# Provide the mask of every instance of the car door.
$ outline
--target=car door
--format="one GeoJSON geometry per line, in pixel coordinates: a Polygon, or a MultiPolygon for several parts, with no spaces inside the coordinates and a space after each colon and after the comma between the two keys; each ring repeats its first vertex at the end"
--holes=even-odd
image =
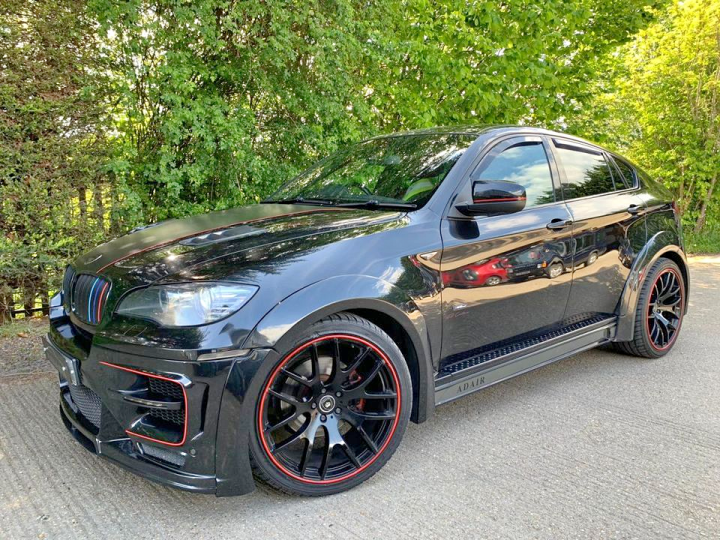
{"type": "Polygon", "coordinates": [[[442,298],[443,322],[442,365],[453,363],[480,349],[556,324],[562,319],[570,292],[572,275],[562,263],[562,254],[572,253],[571,214],[558,194],[557,172],[546,142],[538,136],[514,137],[497,142],[480,160],[462,184],[455,202],[471,197],[472,182],[499,180],[515,182],[526,188],[526,205],[523,211],[511,214],[473,217],[453,215],[452,209],[441,224],[443,246],[441,269],[443,285],[442,298]]]}
{"type": "Polygon", "coordinates": [[[634,178],[625,179],[611,157],[599,148],[572,140],[554,137],[550,144],[558,166],[565,201],[572,215],[574,244],[572,263],[573,281],[565,318],[583,318],[595,316],[613,316],[630,271],[627,255],[632,246],[644,245],[645,229],[642,215],[644,209],[642,199],[638,196],[634,178]]]}

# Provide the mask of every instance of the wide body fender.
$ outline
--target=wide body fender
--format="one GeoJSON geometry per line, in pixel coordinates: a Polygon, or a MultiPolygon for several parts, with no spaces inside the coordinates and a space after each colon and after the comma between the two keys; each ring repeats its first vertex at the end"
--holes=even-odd
{"type": "Polygon", "coordinates": [[[431,336],[425,317],[414,298],[394,284],[379,278],[362,275],[344,275],[330,278],[317,282],[298,291],[275,306],[258,324],[241,347],[245,349],[262,348],[272,348],[281,353],[285,352],[300,332],[309,325],[331,314],[343,311],[360,311],[375,312],[390,318],[401,326],[413,347],[415,358],[407,358],[414,383],[413,420],[417,422],[424,421],[434,408],[434,383],[433,352],[439,352],[439,336],[431,336]]]}
{"type": "Polygon", "coordinates": [[[686,291],[685,310],[686,312],[690,286],[689,273],[687,259],[683,250],[680,246],[682,242],[676,230],[664,230],[656,233],[651,237],[637,256],[633,264],[618,306],[618,323],[615,341],[631,341],[634,337],[635,318],[638,307],[638,298],[644,279],[652,266],[660,257],[669,257],[679,266],[684,278],[686,291]]]}

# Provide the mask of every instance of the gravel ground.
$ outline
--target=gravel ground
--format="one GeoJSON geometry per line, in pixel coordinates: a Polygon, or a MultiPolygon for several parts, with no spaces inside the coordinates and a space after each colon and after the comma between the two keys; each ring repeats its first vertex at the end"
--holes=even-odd
{"type": "Polygon", "coordinates": [[[0,347],[0,538],[294,538],[298,537],[417,538],[479,537],[504,538],[720,538],[720,373],[717,308],[720,304],[720,258],[695,258],[692,264],[691,308],[676,348],[662,360],[650,361],[594,350],[546,367],[438,409],[436,417],[421,426],[411,425],[397,454],[377,476],[353,491],[324,499],[303,499],[278,495],[261,489],[249,496],[223,499],[190,494],[151,483],[87,452],[68,435],[58,418],[55,379],[41,359],[37,338],[4,340],[0,347]]]}
{"type": "Polygon", "coordinates": [[[37,318],[28,323],[17,324],[17,332],[13,332],[13,337],[0,338],[0,378],[8,376],[51,371],[52,367],[45,359],[40,338],[46,331],[48,323],[47,318],[37,318]]]}

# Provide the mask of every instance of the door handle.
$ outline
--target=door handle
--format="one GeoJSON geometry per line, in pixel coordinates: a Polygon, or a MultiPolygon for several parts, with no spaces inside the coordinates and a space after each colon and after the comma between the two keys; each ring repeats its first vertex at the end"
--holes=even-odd
{"type": "Polygon", "coordinates": [[[627,212],[631,214],[631,215],[635,215],[639,214],[642,209],[643,208],[639,205],[635,204],[631,204],[627,209],[627,212]]]}
{"type": "Polygon", "coordinates": [[[549,222],[545,227],[550,230],[557,231],[562,230],[572,225],[573,223],[572,219],[567,219],[555,218],[549,222]]]}

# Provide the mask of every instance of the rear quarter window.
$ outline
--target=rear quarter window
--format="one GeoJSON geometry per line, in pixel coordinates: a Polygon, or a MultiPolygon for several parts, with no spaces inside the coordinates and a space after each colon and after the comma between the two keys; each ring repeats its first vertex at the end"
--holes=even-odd
{"type": "MultiPolygon", "coordinates": [[[[616,156],[612,156],[621,174],[624,181],[626,188],[635,187],[637,183],[637,177],[635,169],[622,159],[616,156]]],[[[622,189],[622,187],[618,185],[618,189],[622,189]]]]}
{"type": "Polygon", "coordinates": [[[554,140],[555,148],[561,166],[565,173],[562,184],[563,192],[565,199],[572,199],[613,192],[615,187],[610,167],[602,152],[589,148],[567,144],[554,140]]]}

